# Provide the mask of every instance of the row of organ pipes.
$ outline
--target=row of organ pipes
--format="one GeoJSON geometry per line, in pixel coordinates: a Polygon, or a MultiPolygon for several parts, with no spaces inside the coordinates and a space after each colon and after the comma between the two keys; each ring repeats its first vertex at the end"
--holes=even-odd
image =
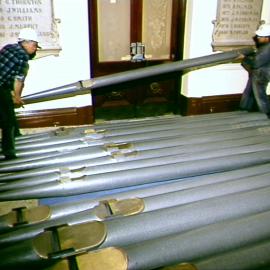
{"type": "MultiPolygon", "coordinates": [[[[87,126],[55,128],[49,131],[20,136],[16,139],[17,159],[0,163],[0,202],[35,199],[39,201],[38,207],[16,208],[0,217],[0,269],[77,270],[145,270],[149,269],[200,270],[224,270],[269,269],[270,263],[270,122],[264,114],[256,112],[236,111],[193,116],[170,115],[159,117],[107,122],[87,126]]],[[[45,97],[53,98],[76,92],[84,84],[80,83],[44,93],[39,96],[25,97],[28,102],[38,102],[45,97]]],[[[121,80],[126,77],[120,74],[102,78],[87,84],[92,86],[121,80]]],[[[216,61],[221,62],[220,57],[235,58],[235,52],[217,55],[216,61]]],[[[181,68],[186,68],[186,62],[179,62],[181,68]]],[[[200,64],[195,60],[191,61],[192,65],[200,64]]]]}

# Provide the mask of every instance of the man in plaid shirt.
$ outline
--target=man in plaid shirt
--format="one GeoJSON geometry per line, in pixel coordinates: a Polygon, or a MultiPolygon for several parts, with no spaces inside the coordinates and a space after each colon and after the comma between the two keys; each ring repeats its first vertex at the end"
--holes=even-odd
{"type": "Polygon", "coordinates": [[[20,31],[18,43],[14,44],[9,44],[3,47],[0,51],[0,125],[2,132],[2,140],[1,144],[2,148],[2,153],[5,157],[6,160],[8,160],[16,158],[15,143],[15,131],[17,127],[17,121],[15,112],[15,108],[21,107],[24,104],[21,98],[22,91],[24,86],[24,81],[28,71],[29,66],[28,61],[35,57],[38,46],[38,41],[36,32],[32,29],[26,28],[20,31]]]}

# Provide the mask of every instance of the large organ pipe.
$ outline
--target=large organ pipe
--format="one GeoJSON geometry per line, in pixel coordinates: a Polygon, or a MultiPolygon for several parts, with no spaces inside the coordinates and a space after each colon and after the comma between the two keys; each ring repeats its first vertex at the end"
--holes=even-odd
{"type": "MultiPolygon", "coordinates": [[[[171,238],[169,241],[174,241],[175,235],[185,235],[186,231],[199,230],[207,225],[212,226],[223,221],[229,221],[239,218],[253,215],[270,210],[270,186],[249,191],[225,195],[176,206],[154,210],[137,214],[114,218],[98,222],[106,233],[94,248],[101,248],[113,246],[123,247],[133,245],[138,245],[143,247],[140,256],[140,260],[147,261],[142,254],[150,258],[157,255],[156,250],[152,246],[159,246],[158,239],[165,237],[171,238]],[[151,247],[146,253],[144,250],[144,243],[149,240],[151,247]]],[[[16,261],[16,264],[21,263],[28,263],[28,258],[34,265],[34,261],[41,262],[45,257],[37,254],[38,247],[45,241],[48,245],[48,250],[53,250],[53,233],[51,230],[40,234],[30,240],[20,241],[14,245],[0,249],[0,255],[6,258],[3,263],[12,267],[14,260],[14,256],[9,260],[8,254],[20,254],[21,261],[16,261]]],[[[91,231],[96,222],[94,221],[73,225],[76,232],[72,233],[72,226],[64,226],[56,227],[53,231],[57,231],[59,237],[64,241],[66,250],[61,250],[62,245],[56,250],[54,255],[50,254],[51,258],[60,258],[68,254],[67,256],[91,249],[84,245],[84,241],[79,243],[80,249],[76,250],[72,245],[77,239],[86,238],[92,239],[91,233],[96,233],[91,231]],[[63,237],[62,230],[68,231],[63,237]]],[[[261,221],[260,216],[257,219],[261,230],[258,234],[251,235],[246,241],[250,241],[259,235],[261,237],[270,232],[269,219],[269,213],[266,212],[267,220],[264,215],[261,221]]],[[[248,230],[243,229],[243,224],[237,226],[248,234],[251,226],[247,220],[248,230]]],[[[1,245],[8,245],[4,236],[0,240],[1,245]]],[[[199,240],[193,240],[194,243],[200,241],[202,235],[195,233],[199,240]]],[[[212,244],[210,239],[209,248],[213,250],[212,244]]],[[[185,252],[189,254],[188,249],[185,245],[185,252]]],[[[149,248],[147,243],[145,249],[149,248]]],[[[138,269],[149,269],[147,267],[138,269]]],[[[223,242],[228,241],[227,237],[223,242]]],[[[191,255],[195,256],[196,252],[191,255]]]]}

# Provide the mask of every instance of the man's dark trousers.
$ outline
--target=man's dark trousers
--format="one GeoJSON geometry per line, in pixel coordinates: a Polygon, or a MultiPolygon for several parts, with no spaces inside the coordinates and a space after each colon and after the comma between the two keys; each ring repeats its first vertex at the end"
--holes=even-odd
{"type": "Polygon", "coordinates": [[[15,156],[16,155],[15,148],[15,136],[14,131],[15,133],[16,119],[15,110],[11,92],[8,88],[0,87],[0,119],[2,134],[2,139],[1,143],[2,149],[2,154],[7,158],[11,158],[15,156]]]}

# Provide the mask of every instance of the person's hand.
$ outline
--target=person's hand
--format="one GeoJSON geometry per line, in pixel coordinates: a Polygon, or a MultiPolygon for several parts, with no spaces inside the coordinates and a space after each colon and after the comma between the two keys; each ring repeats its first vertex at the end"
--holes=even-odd
{"type": "Polygon", "coordinates": [[[19,97],[17,97],[13,99],[14,104],[15,108],[18,108],[23,107],[24,103],[22,99],[19,97]]]}
{"type": "Polygon", "coordinates": [[[235,58],[235,61],[240,61],[241,62],[245,57],[245,55],[241,53],[235,58]]]}
{"type": "Polygon", "coordinates": [[[20,96],[15,95],[14,91],[13,93],[12,91],[12,97],[15,108],[18,108],[23,107],[24,103],[20,96]]]}

